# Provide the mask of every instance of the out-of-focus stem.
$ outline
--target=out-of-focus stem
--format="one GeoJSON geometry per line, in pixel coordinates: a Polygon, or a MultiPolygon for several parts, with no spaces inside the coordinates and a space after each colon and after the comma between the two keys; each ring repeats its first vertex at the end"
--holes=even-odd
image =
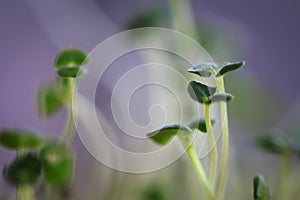
{"type": "Polygon", "coordinates": [[[193,145],[190,145],[187,150],[189,156],[196,171],[197,175],[198,178],[200,182],[204,188],[207,193],[209,197],[209,199],[213,200],[214,198],[214,194],[211,187],[210,186],[204,171],[202,164],[201,164],[196,152],[193,145]]]}
{"type": "Polygon", "coordinates": [[[213,132],[211,120],[210,111],[210,104],[205,104],[205,120],[207,131],[209,143],[210,149],[210,158],[209,177],[209,183],[210,183],[212,188],[214,188],[215,183],[216,179],[217,167],[217,147],[215,142],[215,138],[213,132]]]}
{"type": "Polygon", "coordinates": [[[291,199],[291,188],[292,182],[291,178],[292,166],[292,159],[291,152],[288,150],[287,150],[281,155],[280,156],[279,175],[278,183],[276,191],[274,197],[279,200],[284,199],[291,199]]]}
{"type": "MultiPolygon", "coordinates": [[[[220,101],[220,109],[222,128],[222,148],[221,155],[220,168],[220,172],[217,189],[216,192],[216,199],[219,200],[223,199],[226,187],[227,174],[228,162],[229,141],[229,129],[228,124],[227,107],[227,103],[222,101],[221,103],[220,101]]],[[[216,78],[216,81],[219,93],[225,93],[224,81],[222,76],[218,78],[216,78]]]]}
{"type": "Polygon", "coordinates": [[[16,199],[19,200],[32,200],[36,199],[34,197],[34,193],[31,185],[25,184],[21,184],[17,186],[17,195],[16,199]]]}
{"type": "Polygon", "coordinates": [[[73,99],[74,81],[74,79],[70,79],[70,87],[69,89],[70,91],[68,100],[70,101],[66,102],[67,110],[67,121],[64,129],[60,137],[60,141],[65,144],[68,145],[71,143],[74,137],[75,130],[75,126],[73,116],[73,112],[72,107],[73,99]]]}

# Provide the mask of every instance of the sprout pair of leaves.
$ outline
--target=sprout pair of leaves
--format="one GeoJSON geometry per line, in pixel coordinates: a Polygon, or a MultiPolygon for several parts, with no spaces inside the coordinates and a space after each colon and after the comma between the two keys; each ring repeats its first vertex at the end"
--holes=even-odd
{"type": "Polygon", "coordinates": [[[63,186],[69,183],[72,177],[73,171],[73,156],[71,151],[64,145],[57,143],[51,142],[29,131],[19,130],[15,129],[13,130],[4,130],[0,132],[0,145],[8,149],[18,151],[26,151],[27,153],[17,158],[8,166],[4,170],[4,175],[9,182],[13,184],[35,184],[40,176],[42,172],[47,183],[52,186],[59,187],[63,186]]]}
{"type": "MultiPolygon", "coordinates": [[[[201,83],[195,81],[191,81],[188,87],[188,91],[192,99],[200,103],[209,104],[216,102],[225,101],[229,101],[233,99],[233,95],[227,93],[223,93],[215,94],[216,92],[216,88],[214,87],[210,87],[201,83]]],[[[242,62],[226,63],[222,64],[224,65],[218,66],[214,63],[209,63],[203,64],[196,66],[194,66],[188,69],[188,72],[199,75],[201,77],[209,77],[213,75],[216,77],[218,77],[222,76],[227,73],[238,69],[242,67],[245,63],[244,61],[240,61],[242,62]]]]}
{"type": "MultiPolygon", "coordinates": [[[[200,131],[204,132],[208,131],[206,129],[205,120],[200,120],[200,121],[192,123],[190,127],[185,126],[181,125],[169,125],[164,127],[160,129],[146,135],[155,142],[160,145],[165,145],[170,141],[172,137],[178,134],[181,140],[185,145],[189,143],[192,131],[191,128],[197,127],[200,131]]],[[[216,102],[224,101],[228,101],[233,99],[233,95],[226,93],[221,93],[215,95],[217,88],[208,86],[195,81],[191,81],[188,86],[188,91],[192,99],[200,103],[209,104],[216,102]]],[[[242,60],[241,62],[225,63],[219,67],[214,63],[208,63],[197,66],[194,66],[188,69],[188,72],[196,74],[202,77],[209,77],[214,74],[217,77],[222,76],[227,73],[234,70],[238,69],[246,63],[242,60]]],[[[211,123],[214,123],[213,119],[211,123]]]]}
{"type": "Polygon", "coordinates": [[[234,71],[244,66],[245,65],[245,61],[241,61],[237,62],[226,62],[219,66],[215,63],[207,63],[201,64],[197,66],[190,67],[188,70],[188,72],[196,74],[202,77],[209,77],[213,75],[214,75],[217,77],[223,76],[229,72],[234,71]]]}
{"type": "Polygon", "coordinates": [[[269,200],[269,191],[267,183],[265,179],[262,175],[257,175],[259,176],[254,177],[253,181],[253,185],[254,189],[253,192],[253,196],[254,200],[269,200]]]}
{"type": "Polygon", "coordinates": [[[86,53],[81,50],[77,49],[67,49],[60,51],[57,55],[55,59],[54,65],[57,69],[57,73],[59,76],[53,81],[48,84],[43,85],[38,91],[38,106],[39,114],[44,117],[51,117],[64,107],[70,100],[72,93],[72,89],[71,79],[83,74],[83,70],[79,66],[87,64],[88,60],[86,53]]]}
{"type": "Polygon", "coordinates": [[[84,71],[79,67],[88,63],[88,59],[86,54],[84,51],[77,49],[66,49],[61,51],[57,54],[57,55],[55,59],[54,65],[57,69],[57,73],[60,77],[65,78],[75,78],[85,73],[84,72],[84,71]]]}

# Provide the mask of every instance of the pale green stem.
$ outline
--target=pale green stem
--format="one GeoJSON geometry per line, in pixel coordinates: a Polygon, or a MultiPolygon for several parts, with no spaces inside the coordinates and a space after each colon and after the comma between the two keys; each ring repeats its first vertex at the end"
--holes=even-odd
{"type": "Polygon", "coordinates": [[[17,198],[15,199],[20,200],[32,200],[36,199],[34,197],[34,193],[31,185],[25,184],[21,184],[17,186],[17,198]]]}
{"type": "Polygon", "coordinates": [[[279,178],[277,182],[278,183],[276,191],[274,197],[275,198],[279,200],[284,199],[291,199],[291,187],[292,183],[291,181],[292,163],[292,159],[291,152],[289,151],[285,151],[280,157],[279,174],[279,178]]]}
{"type": "Polygon", "coordinates": [[[205,104],[205,122],[207,130],[208,137],[210,149],[210,158],[209,177],[209,183],[211,184],[212,188],[214,188],[216,179],[217,167],[217,147],[215,142],[215,138],[213,132],[211,120],[210,111],[210,104],[205,104]]]}
{"type": "Polygon", "coordinates": [[[209,197],[209,199],[214,199],[214,194],[210,186],[204,171],[202,164],[201,164],[196,152],[193,145],[190,145],[187,150],[189,156],[196,171],[197,175],[197,176],[200,182],[204,188],[207,193],[209,197]]]}
{"type": "Polygon", "coordinates": [[[73,115],[72,105],[73,101],[74,80],[75,79],[70,79],[70,87],[69,102],[66,103],[67,111],[67,121],[63,131],[60,137],[60,141],[65,144],[68,145],[71,143],[74,137],[75,131],[75,125],[73,115]]]}
{"type": "MultiPolygon", "coordinates": [[[[227,103],[222,101],[220,104],[221,119],[222,127],[222,149],[221,153],[220,170],[219,179],[217,188],[216,192],[217,198],[215,199],[219,200],[223,199],[226,187],[227,177],[228,160],[229,142],[229,129],[228,124],[227,107],[227,103]]],[[[216,81],[219,93],[225,93],[224,81],[222,76],[218,78],[217,77],[216,81]]]]}

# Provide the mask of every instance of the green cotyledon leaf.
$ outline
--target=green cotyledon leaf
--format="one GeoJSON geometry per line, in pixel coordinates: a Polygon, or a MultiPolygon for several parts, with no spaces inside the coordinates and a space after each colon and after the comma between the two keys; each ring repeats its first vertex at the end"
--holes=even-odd
{"type": "Polygon", "coordinates": [[[219,71],[216,76],[219,77],[217,76],[221,76],[231,71],[237,70],[238,69],[244,66],[245,65],[245,61],[238,61],[240,62],[236,62],[228,63],[230,62],[223,64],[223,65],[219,71]]]}
{"type": "Polygon", "coordinates": [[[215,93],[216,92],[216,88],[214,87],[207,86],[201,83],[195,81],[191,81],[188,86],[188,91],[192,99],[199,102],[200,103],[210,103],[210,101],[209,97],[215,93]]]}
{"type": "Polygon", "coordinates": [[[147,137],[154,141],[156,143],[160,145],[164,145],[168,143],[174,136],[181,132],[192,133],[192,130],[188,127],[181,125],[175,124],[177,125],[171,125],[165,126],[162,128],[158,130],[156,130],[147,134],[147,137]]]}
{"type": "Polygon", "coordinates": [[[44,139],[31,131],[22,129],[5,129],[0,131],[0,145],[4,147],[4,148],[16,150],[23,149],[34,149],[38,148],[44,143],[44,139]]]}
{"type": "Polygon", "coordinates": [[[74,67],[84,65],[88,63],[88,59],[87,55],[83,50],[70,48],[68,49],[64,49],[61,51],[57,53],[55,60],[54,65],[56,68],[69,67],[74,67]]]}
{"type": "Polygon", "coordinates": [[[73,174],[74,169],[73,162],[73,154],[69,148],[62,144],[56,143],[52,142],[54,143],[49,143],[42,148],[39,154],[39,157],[42,163],[45,179],[48,184],[55,187],[61,187],[66,185],[71,181],[73,174]]]}

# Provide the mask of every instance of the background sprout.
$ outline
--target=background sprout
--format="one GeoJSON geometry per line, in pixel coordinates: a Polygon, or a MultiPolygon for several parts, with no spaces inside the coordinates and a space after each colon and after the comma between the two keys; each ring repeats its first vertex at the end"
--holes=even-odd
{"type": "Polygon", "coordinates": [[[15,150],[30,149],[36,149],[40,147],[44,142],[44,139],[38,136],[34,133],[30,131],[26,130],[16,129],[5,129],[0,132],[0,144],[1,146],[6,148],[15,150]]]}
{"type": "Polygon", "coordinates": [[[269,191],[265,178],[261,175],[257,175],[259,176],[254,177],[253,182],[254,191],[253,192],[253,196],[254,200],[269,200],[269,191]]]}
{"type": "Polygon", "coordinates": [[[35,156],[32,154],[28,154],[26,155],[21,157],[14,160],[9,166],[5,167],[3,173],[5,178],[11,183],[15,185],[25,184],[29,184],[31,185],[36,184],[37,181],[41,174],[42,169],[40,160],[35,156]]]}
{"type": "Polygon", "coordinates": [[[87,54],[83,51],[79,49],[75,49],[69,48],[71,49],[65,49],[59,52],[56,57],[54,62],[54,66],[59,69],[59,68],[68,67],[77,67],[88,63],[88,59],[87,54]]]}
{"type": "Polygon", "coordinates": [[[73,173],[73,156],[71,150],[70,150],[65,146],[61,144],[57,143],[49,143],[40,150],[39,157],[40,159],[43,167],[44,175],[45,179],[49,185],[57,187],[60,187],[68,184],[71,180],[73,173]]]}

